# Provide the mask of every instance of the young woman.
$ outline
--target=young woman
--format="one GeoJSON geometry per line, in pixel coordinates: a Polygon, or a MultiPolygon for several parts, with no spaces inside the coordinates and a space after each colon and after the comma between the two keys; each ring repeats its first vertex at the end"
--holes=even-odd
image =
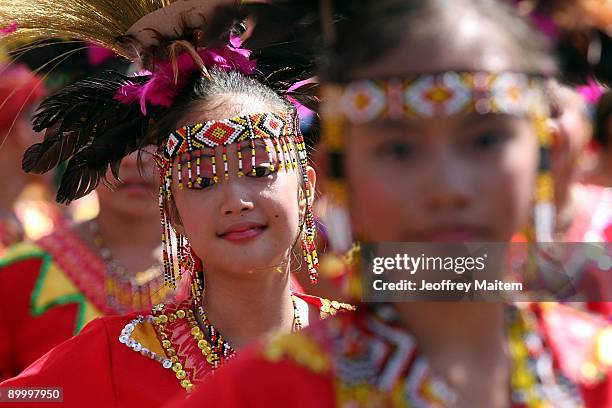
{"type": "MultiPolygon", "coordinates": [[[[95,319],[79,335],[52,350],[11,381],[3,382],[5,387],[62,385],[64,405],[81,406],[96,394],[97,403],[104,406],[137,404],[156,407],[178,392],[184,394],[235,355],[237,349],[273,331],[289,333],[349,306],[290,291],[290,271],[295,265],[294,249],[300,248],[312,279],[316,279],[317,260],[314,245],[314,222],[311,211],[315,174],[308,164],[298,118],[286,99],[254,77],[270,81],[272,61],[259,54],[260,72],[244,50],[235,46],[234,30],[223,30],[214,47],[213,35],[203,31],[214,26],[209,4],[191,1],[161,4],[138,17],[126,12],[138,9],[132,1],[126,3],[122,23],[127,29],[108,36],[107,26],[85,9],[82,17],[88,22],[86,31],[70,25],[74,11],[67,2],[65,10],[46,10],[49,24],[63,23],[65,31],[85,36],[100,29],[99,43],[135,59],[134,50],[150,72],[130,78],[112,74],[97,80],[81,81],[44,102],[34,124],[47,129],[46,140],[27,151],[23,166],[32,171],[44,171],[66,158],[70,160],[58,193],[58,201],[69,201],[87,193],[99,180],[102,170],[111,167],[128,152],[151,142],[157,146],[156,158],[160,172],[160,201],[164,271],[167,285],[188,287],[186,301],[156,305],[150,313],[95,319]],[[54,148],[67,142],[72,148],[62,151],[54,148]]],[[[20,28],[42,23],[39,14],[30,15],[25,8],[0,8],[0,14],[9,12],[20,28]]],[[[283,61],[283,81],[278,81],[277,89],[290,88],[291,65],[283,61]]],[[[119,18],[101,7],[99,13],[109,19],[119,18]]],[[[143,10],[152,2],[142,2],[143,10]]]]}
{"type": "Polygon", "coordinates": [[[120,170],[122,181],[113,192],[106,186],[100,186],[96,189],[99,205],[99,214],[95,219],[76,225],[59,226],[50,234],[34,242],[25,242],[12,246],[0,263],[0,329],[2,336],[0,351],[0,370],[3,378],[13,377],[52,348],[76,334],[90,321],[99,316],[120,314],[147,309],[170,298],[171,292],[164,287],[159,250],[159,210],[156,202],[157,180],[153,178],[154,162],[148,157],[143,173],[138,170],[137,154],[132,154],[123,161],[120,170]]]}
{"type": "MultiPolygon", "coordinates": [[[[323,125],[325,142],[331,153],[330,187],[344,188],[354,232],[373,241],[508,242],[528,221],[536,185],[536,205],[539,234],[551,234],[551,181],[547,163],[538,164],[538,151],[551,146],[546,125],[547,104],[543,98],[544,79],[554,73],[554,63],[537,35],[503,2],[484,0],[410,2],[389,0],[362,3],[352,17],[338,18],[335,30],[330,29],[331,13],[323,14],[333,51],[323,59],[328,92],[324,94],[323,125]]],[[[501,303],[408,302],[392,304],[361,304],[358,314],[340,316],[295,334],[274,339],[246,352],[193,396],[187,406],[218,404],[225,406],[341,406],[362,407],[449,406],[470,407],[607,406],[611,403],[604,383],[610,340],[608,322],[553,304],[524,304],[510,307],[501,303]]],[[[302,9],[299,21],[309,21],[302,9]]]]}

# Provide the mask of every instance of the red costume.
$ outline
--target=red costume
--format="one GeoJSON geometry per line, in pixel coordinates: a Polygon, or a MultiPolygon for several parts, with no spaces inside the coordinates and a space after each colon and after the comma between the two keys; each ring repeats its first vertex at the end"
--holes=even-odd
{"type": "MultiPolygon", "coordinates": [[[[24,243],[13,246],[0,263],[0,368],[0,378],[9,378],[16,375],[49,350],[79,332],[84,325],[99,316],[117,314],[121,311],[109,299],[106,275],[106,266],[100,255],[72,228],[62,227],[34,243],[24,243]]],[[[164,300],[164,291],[153,290],[146,293],[124,293],[114,300],[133,310],[164,300]]]]}
{"type": "MultiPolygon", "coordinates": [[[[209,381],[185,403],[177,398],[170,406],[184,406],[265,407],[289,406],[294,407],[442,407],[459,402],[453,392],[441,379],[434,376],[414,337],[401,326],[391,306],[381,305],[369,309],[365,306],[355,314],[343,314],[310,327],[300,332],[270,340],[247,351],[209,381]]],[[[508,394],[513,407],[583,406],[575,384],[582,384],[582,396],[587,407],[608,407],[612,402],[610,372],[597,355],[610,352],[610,328],[603,319],[588,316],[561,305],[551,303],[507,308],[509,350],[512,360],[512,384],[508,394]]]]}
{"type": "MultiPolygon", "coordinates": [[[[99,406],[159,406],[178,393],[184,394],[213,371],[212,365],[203,354],[203,344],[199,338],[199,327],[193,320],[193,311],[190,300],[177,305],[159,305],[154,308],[152,315],[144,317],[134,313],[126,316],[97,318],[84,328],[80,334],[53,349],[16,377],[1,383],[0,387],[63,387],[63,402],[56,405],[64,407],[99,406]]],[[[294,294],[319,310],[321,318],[336,314],[337,310],[351,307],[308,295],[294,294]]]]}

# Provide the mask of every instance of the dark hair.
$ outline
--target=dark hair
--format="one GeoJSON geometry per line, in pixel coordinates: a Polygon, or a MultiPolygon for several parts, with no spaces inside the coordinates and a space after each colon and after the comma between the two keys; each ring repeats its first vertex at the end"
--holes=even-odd
{"type": "Polygon", "coordinates": [[[354,7],[348,17],[337,22],[335,32],[337,38],[323,66],[324,73],[331,81],[344,81],[353,68],[374,63],[399,44],[401,39],[413,42],[429,41],[446,37],[452,38],[463,15],[472,14],[478,18],[479,24],[490,24],[507,36],[516,44],[517,62],[524,72],[538,74],[554,66],[547,44],[543,36],[518,14],[507,2],[495,0],[429,0],[425,1],[389,0],[363,1],[360,8],[354,7]]]}
{"type": "Polygon", "coordinates": [[[612,91],[607,91],[600,99],[597,106],[594,123],[594,138],[599,145],[607,147],[612,143],[612,136],[609,130],[609,123],[612,119],[612,91]]]}
{"type": "MultiPolygon", "coordinates": [[[[247,96],[262,102],[278,113],[286,113],[292,108],[288,100],[254,78],[245,76],[235,71],[225,71],[213,69],[206,75],[199,73],[193,77],[177,97],[173,106],[162,113],[151,130],[152,142],[159,146],[163,145],[172,131],[184,125],[189,125],[193,123],[180,123],[186,114],[195,110],[203,111],[217,109],[224,105],[223,97],[242,97],[247,96]]],[[[239,100],[231,102],[239,103],[239,100]]]]}
{"type": "MultiPolygon", "coordinates": [[[[204,111],[225,108],[230,110],[233,105],[240,104],[240,100],[246,96],[261,101],[276,113],[288,113],[293,107],[286,97],[280,95],[273,90],[256,79],[234,71],[213,70],[208,71],[208,75],[196,74],[177,97],[172,107],[164,111],[158,121],[152,126],[150,140],[158,146],[163,146],[171,132],[177,128],[191,123],[181,123],[184,117],[193,110],[204,111]],[[232,98],[231,102],[224,98],[232,98]]],[[[167,205],[166,210],[173,222],[181,224],[181,217],[172,200],[167,205]]],[[[300,176],[300,185],[303,190],[305,186],[300,176]]],[[[301,177],[301,169],[298,165],[298,169],[301,177]]]]}

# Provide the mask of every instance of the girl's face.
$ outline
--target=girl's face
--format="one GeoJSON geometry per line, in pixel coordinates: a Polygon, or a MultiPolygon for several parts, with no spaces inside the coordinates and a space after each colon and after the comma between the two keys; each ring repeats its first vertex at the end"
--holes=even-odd
{"type": "MultiPolygon", "coordinates": [[[[372,241],[508,241],[527,221],[533,195],[538,161],[538,144],[534,130],[527,119],[503,115],[477,115],[473,114],[393,121],[377,121],[361,124],[351,124],[347,132],[346,164],[348,181],[352,196],[351,205],[352,220],[357,233],[372,241]]],[[[373,65],[353,71],[353,78],[409,77],[416,74],[452,71],[511,71],[516,69],[504,53],[504,47],[477,46],[471,42],[483,39],[458,36],[455,46],[429,47],[402,45],[373,65]]]]}
{"type": "MultiPolygon", "coordinates": [[[[250,160],[243,160],[245,177],[238,177],[237,144],[228,145],[227,156],[229,179],[224,179],[223,160],[218,149],[216,156],[218,183],[212,183],[212,169],[210,157],[212,150],[202,153],[202,185],[195,184],[193,189],[178,189],[176,164],[174,169],[172,190],[175,204],[181,219],[181,228],[195,253],[203,260],[205,271],[223,271],[236,274],[240,277],[282,265],[287,261],[294,244],[299,236],[304,217],[304,202],[298,170],[278,170],[279,159],[271,142],[258,140],[256,144],[256,158],[255,175],[252,171],[250,160]],[[272,164],[265,148],[267,143],[272,153],[272,164]],[[271,163],[275,170],[269,170],[271,163]]],[[[245,149],[243,144],[243,157],[250,157],[250,147],[245,149]]],[[[314,171],[309,167],[309,176],[314,179],[314,171]]],[[[186,180],[185,167],[183,164],[183,180],[186,180]]]]}
{"type": "MultiPolygon", "coordinates": [[[[143,218],[159,220],[159,207],[157,197],[159,189],[159,179],[156,174],[154,162],[150,153],[143,152],[141,156],[141,167],[138,163],[138,153],[132,153],[123,159],[119,171],[120,182],[116,182],[113,190],[102,184],[96,189],[100,207],[100,211],[113,212],[126,218],[133,219],[143,218]]],[[[114,179],[109,169],[106,177],[110,180],[114,179]]]]}
{"type": "Polygon", "coordinates": [[[407,241],[416,242],[439,241],[508,241],[526,220],[532,197],[538,158],[536,137],[526,120],[499,115],[481,116],[474,115],[399,122],[374,122],[351,126],[347,151],[347,172],[352,195],[352,212],[355,228],[368,239],[376,241],[407,241]]]}

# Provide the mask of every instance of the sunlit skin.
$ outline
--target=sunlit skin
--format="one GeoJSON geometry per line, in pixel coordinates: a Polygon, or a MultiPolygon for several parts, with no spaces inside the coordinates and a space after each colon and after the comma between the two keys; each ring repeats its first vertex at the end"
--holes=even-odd
{"type": "MultiPolygon", "coordinates": [[[[205,289],[203,303],[210,319],[234,347],[239,347],[272,330],[279,329],[290,332],[293,322],[293,308],[289,294],[289,271],[296,268],[291,265],[291,252],[300,235],[306,201],[298,170],[278,169],[278,157],[271,147],[274,171],[269,170],[270,162],[262,141],[258,141],[256,151],[256,175],[250,175],[250,160],[243,160],[245,177],[238,177],[237,144],[228,145],[228,180],[224,179],[223,161],[220,149],[216,151],[217,173],[220,179],[218,184],[211,183],[212,169],[209,159],[202,159],[204,182],[193,189],[178,189],[177,165],[173,170],[172,194],[178,217],[173,222],[178,231],[186,236],[193,250],[202,260],[204,265],[205,289]]],[[[213,110],[190,112],[182,120],[184,124],[271,111],[269,107],[254,98],[244,97],[240,105],[219,103],[213,110]]],[[[302,301],[298,300],[302,323],[307,324],[309,319],[317,319],[318,312],[302,301]]],[[[313,189],[316,178],[314,170],[309,166],[307,170],[313,189]]],[[[250,148],[244,152],[246,157],[250,157],[250,148]]]]}
{"type": "MultiPolygon", "coordinates": [[[[352,124],[347,135],[347,176],[351,194],[351,214],[354,230],[372,241],[492,241],[507,242],[527,221],[532,204],[538,160],[538,144],[534,130],[527,119],[500,115],[462,116],[429,119],[352,124]]],[[[458,394],[460,406],[508,407],[510,369],[507,355],[502,303],[450,303],[420,302],[395,304],[402,320],[415,336],[431,364],[433,373],[445,379],[458,394]],[[474,383],[479,384],[480,392],[473,392],[474,383]]],[[[396,47],[371,64],[356,68],[351,74],[353,79],[367,78],[406,77],[414,74],[451,71],[520,71],[522,62],[519,48],[499,30],[492,31],[489,21],[479,25],[468,11],[451,25],[453,35],[448,38],[429,33],[414,41],[399,41],[396,47]]]]}

